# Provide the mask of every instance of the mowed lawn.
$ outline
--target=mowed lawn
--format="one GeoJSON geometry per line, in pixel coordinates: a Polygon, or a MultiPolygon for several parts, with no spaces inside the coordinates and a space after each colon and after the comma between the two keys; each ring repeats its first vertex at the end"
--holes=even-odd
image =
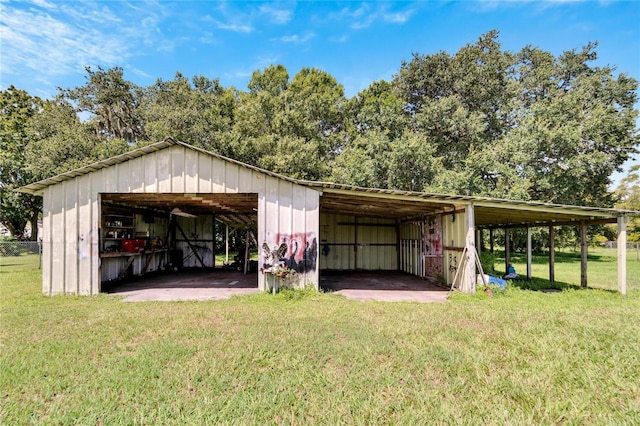
{"type": "Polygon", "coordinates": [[[455,295],[445,304],[350,302],[337,295],[306,292],[250,295],[225,301],[158,303],[123,303],[108,294],[95,297],[42,296],[36,256],[0,258],[1,350],[0,366],[1,424],[238,424],[608,424],[640,424],[640,287],[636,265],[628,273],[636,274],[626,298],[610,290],[566,290],[555,294],[512,288],[489,299],[482,292],[475,296],[455,295]]]}

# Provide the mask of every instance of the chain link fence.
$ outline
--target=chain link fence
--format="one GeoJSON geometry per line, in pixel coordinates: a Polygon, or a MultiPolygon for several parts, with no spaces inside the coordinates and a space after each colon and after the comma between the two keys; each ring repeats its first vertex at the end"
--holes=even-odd
{"type": "Polygon", "coordinates": [[[0,257],[19,256],[25,254],[41,254],[41,242],[35,241],[0,241],[0,257]]]}

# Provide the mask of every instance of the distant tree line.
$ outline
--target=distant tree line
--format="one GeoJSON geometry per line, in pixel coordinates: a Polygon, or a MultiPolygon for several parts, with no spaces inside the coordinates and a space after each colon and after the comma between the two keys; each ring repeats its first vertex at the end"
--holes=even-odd
{"type": "Polygon", "coordinates": [[[452,55],[443,51],[433,54],[414,53],[411,59],[403,62],[391,81],[377,81],[350,99],[345,96],[343,86],[326,71],[305,67],[292,77],[283,65],[273,65],[253,73],[246,90],[220,86],[219,80],[201,76],[189,78],[178,72],[172,80],[159,79],[150,87],[140,87],[124,79],[122,67],[86,69],[86,84],[73,88],[59,88],[55,99],[40,99],[12,86],[0,93],[0,221],[19,237],[28,221],[34,226],[42,206],[39,198],[13,192],[14,188],[169,137],[260,167],[297,178],[330,181],[361,186],[496,197],[579,205],[612,206],[617,202],[638,202],[637,183],[631,175],[617,193],[609,191],[610,176],[638,150],[639,136],[636,121],[637,81],[609,66],[595,66],[597,43],[555,55],[530,45],[515,53],[503,49],[494,30],[452,55]]]}

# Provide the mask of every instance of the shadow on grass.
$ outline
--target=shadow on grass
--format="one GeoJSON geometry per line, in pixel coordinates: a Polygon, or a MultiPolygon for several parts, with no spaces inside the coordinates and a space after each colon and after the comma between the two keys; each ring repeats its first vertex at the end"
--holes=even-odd
{"type": "MultiPolygon", "coordinates": [[[[554,263],[565,263],[567,264],[580,263],[581,259],[580,252],[555,252],[554,263]]],[[[548,264],[549,259],[547,253],[542,254],[534,254],[532,257],[532,264],[548,264]]],[[[611,258],[610,256],[606,256],[594,254],[588,254],[587,258],[588,262],[609,262],[611,258]]],[[[526,253],[510,253],[512,262],[517,263],[526,263],[526,253]]],[[[504,252],[496,252],[496,264],[504,263],[504,252]]]]}
{"type": "Polygon", "coordinates": [[[545,292],[552,292],[570,290],[570,289],[577,290],[586,290],[584,291],[594,290],[603,291],[611,293],[617,293],[617,290],[592,287],[585,287],[560,281],[551,282],[546,279],[533,277],[530,281],[525,278],[517,280],[510,281],[510,286],[525,290],[545,292]]]}

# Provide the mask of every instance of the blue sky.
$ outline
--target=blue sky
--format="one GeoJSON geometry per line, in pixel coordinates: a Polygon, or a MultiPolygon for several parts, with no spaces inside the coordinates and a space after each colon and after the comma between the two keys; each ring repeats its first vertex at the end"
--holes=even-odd
{"type": "Polygon", "coordinates": [[[57,94],[56,86],[65,88],[82,85],[85,80],[84,66],[123,67],[127,79],[144,86],[153,84],[157,78],[171,79],[178,70],[187,76],[200,75],[220,79],[222,85],[245,89],[252,71],[274,64],[283,64],[292,76],[303,67],[316,67],[328,72],[344,86],[346,95],[351,97],[375,80],[392,78],[404,60],[410,60],[412,52],[430,54],[443,50],[453,54],[465,44],[474,42],[482,34],[493,29],[500,30],[500,39],[505,49],[516,51],[529,44],[556,54],[582,46],[591,41],[599,41],[597,65],[612,65],[640,81],[640,1],[492,1],[351,2],[81,1],[34,0],[30,1],[0,1],[0,89],[13,85],[33,95],[48,98],[57,94]]]}

